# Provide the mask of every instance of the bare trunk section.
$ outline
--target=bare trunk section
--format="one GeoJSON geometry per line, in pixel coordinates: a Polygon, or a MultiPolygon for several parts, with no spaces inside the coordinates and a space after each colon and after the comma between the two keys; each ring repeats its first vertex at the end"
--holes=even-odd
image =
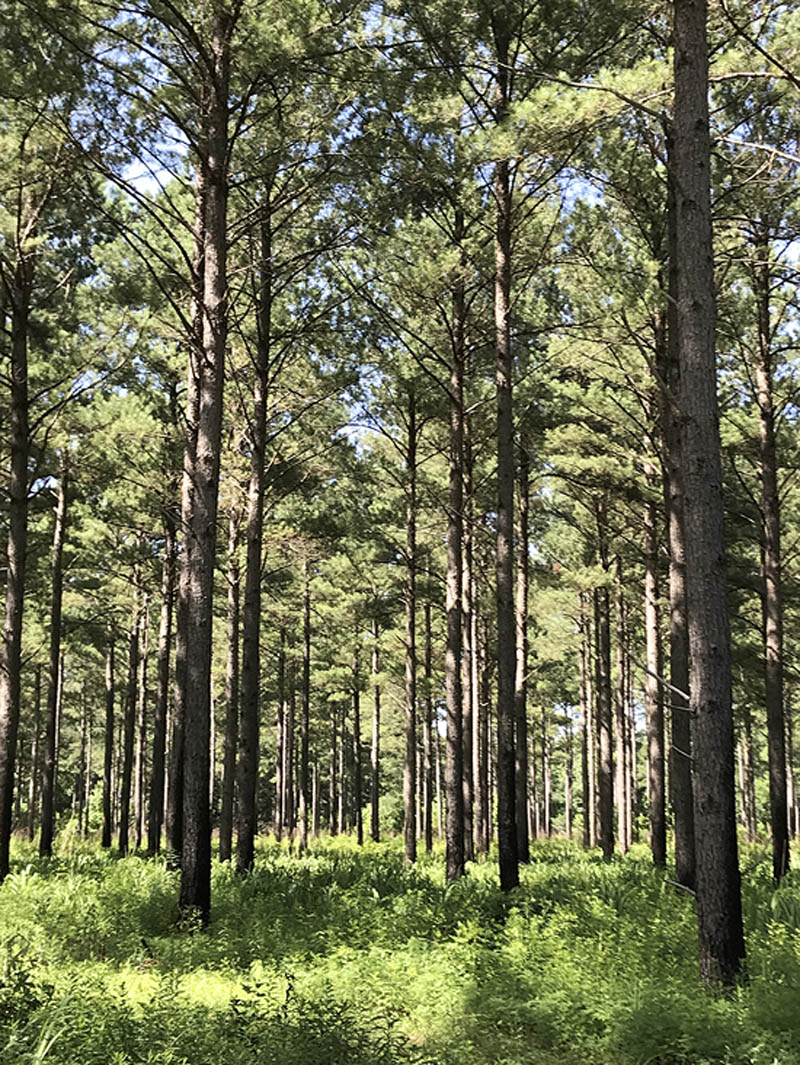
{"type": "MultiPolygon", "coordinates": [[[[466,861],[467,800],[471,798],[471,788],[465,781],[464,687],[463,680],[463,509],[464,501],[463,484],[464,421],[463,404],[466,306],[463,277],[460,273],[452,294],[453,322],[452,345],[449,385],[449,469],[447,541],[446,606],[447,626],[445,668],[447,726],[445,780],[446,804],[446,877],[452,881],[463,875],[466,861]]],[[[455,219],[455,243],[460,248],[463,242],[464,219],[462,210],[457,209],[455,219]]],[[[471,833],[472,821],[470,809],[469,828],[471,833]]]]}
{"type": "Polygon", "coordinates": [[[63,552],[67,520],[68,471],[65,457],[62,464],[57,501],[52,556],[52,587],[46,733],[42,779],[42,819],[39,851],[41,856],[51,856],[55,825],[55,797],[58,750],[58,718],[61,675],[61,646],[63,579],[63,552]]]}
{"type": "Polygon", "coordinates": [[[580,629],[581,633],[580,650],[581,706],[581,752],[583,827],[583,846],[592,849],[596,844],[596,794],[595,781],[594,708],[592,674],[592,627],[588,610],[586,593],[580,593],[580,629]]]}
{"type": "Polygon", "coordinates": [[[518,513],[517,531],[518,547],[516,602],[516,664],[515,687],[515,790],[517,845],[519,862],[527,863],[530,859],[528,828],[527,700],[528,646],[529,521],[529,490],[530,460],[527,442],[523,435],[519,449],[518,513]]]}
{"type": "MultiPolygon", "coordinates": [[[[311,684],[310,680],[311,658],[311,600],[309,567],[307,557],[303,564],[304,585],[303,598],[303,647],[301,693],[300,747],[298,791],[299,846],[301,851],[306,851],[308,844],[309,810],[309,745],[311,684]]],[[[360,788],[360,760],[359,762],[359,790],[360,788]]],[[[359,826],[361,816],[359,806],[359,826]]]]}
{"type": "Polygon", "coordinates": [[[403,776],[404,846],[405,863],[409,864],[416,861],[416,809],[415,805],[416,783],[416,528],[417,420],[416,399],[412,385],[408,395],[406,464],[408,476],[406,506],[406,576],[405,599],[406,628],[405,639],[405,746],[403,776]]]}
{"type": "Polygon", "coordinates": [[[219,839],[219,861],[230,861],[232,856],[236,765],[239,727],[239,644],[241,576],[239,558],[240,518],[239,507],[234,505],[230,508],[228,536],[227,646],[225,689],[226,714],[224,734],[222,788],[219,839]]]}
{"type": "MultiPolygon", "coordinates": [[[[608,586],[604,585],[594,591],[596,648],[595,675],[597,754],[597,803],[599,840],[604,859],[611,860],[614,848],[613,798],[613,763],[610,616],[610,598],[608,586]]],[[[605,499],[596,505],[599,553],[599,560],[605,572],[609,570],[606,503],[605,499]]]]}
{"type": "Polygon", "coordinates": [[[239,816],[237,838],[237,872],[248,872],[253,867],[255,838],[257,831],[257,792],[260,730],[259,713],[262,539],[265,483],[269,357],[271,346],[273,287],[271,185],[266,190],[261,227],[261,269],[256,318],[257,340],[250,447],[251,460],[246,541],[246,565],[242,644],[240,743],[238,771],[239,797],[239,816]]]}
{"type": "MultiPolygon", "coordinates": [[[[497,819],[501,890],[509,891],[519,884],[516,817],[515,760],[514,732],[516,647],[515,637],[513,524],[514,520],[514,434],[512,396],[513,358],[511,339],[511,251],[512,217],[511,168],[507,157],[495,162],[494,189],[496,216],[494,303],[497,416],[497,492],[496,582],[498,658],[497,727],[497,784],[498,798],[497,819]]],[[[510,101],[510,31],[505,10],[498,8],[492,16],[496,64],[495,122],[498,127],[505,125],[510,101]]]]}
{"type": "Polygon", "coordinates": [[[626,699],[625,655],[626,633],[622,564],[618,556],[617,561],[615,582],[616,648],[615,705],[615,790],[618,830],[618,847],[625,854],[630,847],[630,822],[628,816],[627,790],[628,768],[627,754],[628,750],[626,699]]]}
{"type": "Polygon", "coordinates": [[[754,284],[758,313],[758,357],[755,368],[755,376],[759,414],[759,444],[762,534],[762,621],[763,627],[770,811],[773,857],[773,877],[777,883],[789,870],[789,842],[787,804],[785,732],[783,694],[783,608],[781,564],[781,510],[776,443],[776,421],[773,400],[772,375],[772,333],[770,303],[771,281],[769,241],[765,238],[759,248],[758,261],[754,269],[754,284]]]}
{"type": "MultiPolygon", "coordinates": [[[[663,688],[660,679],[663,675],[660,626],[658,559],[657,509],[652,499],[647,499],[644,510],[644,610],[647,671],[645,677],[645,708],[647,724],[648,756],[648,807],[651,851],[654,864],[662,868],[666,866],[666,828],[663,688]]],[[[655,472],[649,465],[645,470],[649,487],[653,485],[655,472]]]]}
{"type": "Polygon", "coordinates": [[[360,702],[360,655],[356,649],[353,665],[353,807],[358,846],[363,845],[362,784],[361,748],[360,702]]]}
{"type": "Polygon", "coordinates": [[[691,705],[694,718],[694,803],[697,863],[696,889],[701,976],[707,985],[732,985],[737,978],[745,954],[735,815],[730,639],[723,518],[722,478],[715,366],[715,335],[716,315],[710,196],[710,148],[708,106],[708,49],[706,37],[707,0],[674,0],[674,174],[677,197],[678,334],[681,369],[682,440],[685,483],[686,578],[691,666],[691,705]]]}
{"type": "Polygon", "coordinates": [[[373,705],[371,750],[370,827],[370,836],[373,841],[378,842],[380,838],[380,742],[381,720],[381,687],[378,679],[380,672],[380,647],[379,643],[380,631],[377,617],[373,622],[372,674],[373,680],[373,705]]]}
{"type": "Polygon", "coordinates": [[[115,647],[113,639],[109,639],[106,656],[105,681],[105,717],[103,793],[103,817],[101,845],[106,848],[111,847],[114,826],[113,815],[113,774],[115,722],[114,717],[114,671],[115,647]]]}
{"type": "Polygon", "coordinates": [[[122,766],[120,776],[120,799],[118,847],[121,856],[127,855],[129,848],[131,785],[133,769],[136,699],[139,651],[139,637],[141,629],[141,612],[138,565],[135,570],[131,620],[128,643],[128,671],[124,707],[123,721],[122,766]]]}
{"type": "Polygon", "coordinates": [[[28,380],[28,328],[35,264],[33,206],[26,194],[21,194],[16,237],[16,261],[12,283],[4,288],[11,304],[10,341],[10,401],[9,420],[10,458],[8,488],[8,534],[6,548],[6,584],[2,644],[0,648],[0,883],[9,873],[9,849],[12,830],[13,797],[20,710],[22,651],[22,633],[28,525],[28,466],[30,447],[28,380]]]}
{"type": "Polygon", "coordinates": [[[37,821],[37,809],[39,797],[39,783],[41,752],[41,665],[37,663],[35,668],[34,691],[34,725],[31,754],[31,760],[28,797],[28,822],[27,831],[29,842],[34,840],[37,821]]]}
{"type": "Polygon", "coordinates": [[[430,588],[429,588],[424,607],[425,641],[424,667],[425,685],[425,709],[423,725],[423,815],[425,850],[431,852],[433,844],[433,823],[434,753],[433,746],[438,740],[438,732],[435,738],[433,732],[435,727],[433,705],[432,678],[432,641],[430,588]]]}

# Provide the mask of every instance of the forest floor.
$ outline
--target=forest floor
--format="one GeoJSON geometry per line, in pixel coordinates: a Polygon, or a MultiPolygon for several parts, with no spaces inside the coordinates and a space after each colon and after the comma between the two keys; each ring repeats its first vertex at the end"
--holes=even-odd
{"type": "Polygon", "coordinates": [[[160,861],[116,857],[88,844],[61,840],[61,856],[42,863],[25,844],[16,845],[12,874],[0,888],[0,1065],[133,1065],[557,1065],[800,1065],[800,870],[774,892],[766,855],[751,850],[743,858],[749,982],[729,1000],[704,995],[697,977],[696,930],[692,899],[651,868],[643,847],[607,866],[565,841],[538,842],[516,893],[500,893],[494,864],[475,865],[461,882],[446,886],[441,852],[405,871],[397,842],[357,848],[350,840],[318,841],[303,859],[276,843],[262,845],[254,874],[239,880],[227,865],[214,865],[212,922],[203,932],[180,922],[177,906],[177,876],[160,861]]]}

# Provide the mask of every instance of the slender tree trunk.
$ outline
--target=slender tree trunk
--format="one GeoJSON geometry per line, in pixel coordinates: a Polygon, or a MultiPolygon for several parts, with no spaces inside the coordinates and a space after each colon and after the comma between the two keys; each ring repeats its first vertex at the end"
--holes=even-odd
{"type": "MultiPolygon", "coordinates": [[[[302,672],[299,776],[299,814],[300,836],[299,844],[301,851],[306,851],[308,844],[309,796],[309,743],[311,683],[310,679],[311,659],[311,608],[310,579],[308,562],[306,558],[303,565],[304,578],[303,649],[302,672]]],[[[359,805],[359,820],[361,815],[359,805]]]]}
{"type": "Polygon", "coordinates": [[[353,780],[354,798],[353,802],[358,846],[363,845],[364,840],[363,829],[362,798],[361,736],[360,715],[360,656],[356,649],[353,666],[353,780]]]}
{"type": "Polygon", "coordinates": [[[406,625],[405,678],[405,746],[403,780],[404,831],[404,853],[406,865],[416,861],[416,820],[415,816],[416,772],[416,546],[416,503],[417,431],[416,399],[412,386],[408,396],[407,451],[406,456],[408,477],[406,507],[406,577],[405,600],[406,625]]]}
{"type": "MultiPolygon", "coordinates": [[[[466,308],[463,276],[459,278],[453,289],[453,335],[449,387],[449,487],[448,494],[446,602],[447,629],[445,663],[446,710],[447,716],[445,784],[446,800],[446,877],[452,881],[463,875],[466,857],[466,799],[471,797],[471,790],[465,780],[464,765],[465,738],[464,729],[463,644],[463,492],[464,474],[463,467],[464,433],[463,400],[466,308]]],[[[460,246],[463,240],[464,214],[457,208],[455,222],[456,244],[460,246]]]]}
{"type": "Polygon", "coordinates": [[[621,560],[617,557],[615,580],[616,654],[616,666],[614,700],[615,730],[615,803],[617,811],[618,839],[619,849],[625,854],[629,848],[630,844],[626,814],[626,747],[627,743],[625,689],[625,660],[624,653],[626,637],[625,610],[622,567],[621,560]]]}
{"type": "Polygon", "coordinates": [[[677,206],[671,165],[674,153],[671,134],[667,135],[668,160],[668,292],[666,334],[663,338],[665,363],[661,374],[667,390],[662,392],[661,417],[669,557],[669,634],[671,730],[670,785],[674,821],[676,882],[693,891],[696,883],[696,871],[693,797],[691,717],[689,705],[689,645],[686,597],[684,501],[684,475],[681,444],[679,397],[680,393],[680,371],[677,318],[678,289],[677,268],[677,206]]]}
{"type": "Polygon", "coordinates": [[[179,904],[184,911],[195,910],[205,924],[210,916],[211,824],[209,804],[211,695],[210,686],[214,576],[224,365],[227,342],[227,260],[228,82],[232,20],[229,11],[217,9],[214,14],[203,91],[208,94],[204,124],[203,182],[204,230],[202,360],[198,394],[196,446],[186,450],[184,472],[184,500],[188,505],[181,515],[185,536],[181,593],[185,600],[186,650],[184,725],[183,831],[179,904]]]}
{"type": "Polygon", "coordinates": [[[338,829],[337,814],[337,730],[338,710],[334,703],[331,707],[331,714],[330,723],[331,727],[330,736],[329,767],[329,795],[328,828],[330,835],[335,835],[338,829]]]}
{"type": "Polygon", "coordinates": [[[271,183],[266,190],[261,227],[261,263],[260,286],[257,303],[257,344],[250,446],[250,476],[246,541],[246,568],[243,619],[239,772],[239,816],[237,846],[237,871],[243,873],[251,869],[254,861],[254,845],[257,828],[257,791],[259,756],[259,709],[262,546],[267,430],[268,379],[271,344],[273,291],[271,183]]]}
{"type": "MultiPolygon", "coordinates": [[[[19,723],[22,664],[22,633],[28,524],[28,468],[30,448],[28,382],[28,328],[35,267],[35,211],[29,195],[20,189],[16,239],[16,258],[13,280],[4,287],[11,305],[10,340],[10,407],[8,414],[10,457],[8,487],[5,606],[0,661],[0,883],[9,873],[9,851],[12,828],[13,791],[19,723]]],[[[0,322],[5,328],[4,315],[0,315],[0,322]]]]}
{"type": "Polygon", "coordinates": [[[114,715],[114,639],[110,638],[107,647],[105,677],[105,721],[104,744],[103,805],[103,817],[101,845],[106,848],[111,847],[114,824],[113,815],[113,773],[115,722],[114,715]]]}
{"type": "MultiPolygon", "coordinates": [[[[462,549],[461,553],[462,611],[461,681],[462,689],[462,731],[463,751],[462,760],[464,807],[464,847],[465,861],[474,861],[476,857],[477,824],[479,817],[476,800],[477,790],[477,775],[475,771],[475,755],[479,713],[477,692],[473,681],[475,661],[474,641],[476,633],[474,622],[475,603],[474,598],[474,554],[472,509],[473,505],[472,466],[471,448],[469,444],[469,428],[464,407],[464,381],[466,374],[466,347],[465,343],[466,309],[462,283],[460,297],[455,302],[454,308],[464,319],[464,326],[456,337],[456,345],[462,356],[461,418],[461,437],[460,464],[462,479],[462,549]]],[[[466,256],[462,246],[461,271],[466,267],[466,256]]],[[[463,228],[463,216],[460,221],[463,228]]]]}
{"type": "MultiPolygon", "coordinates": [[[[273,830],[276,840],[281,841],[285,822],[285,746],[286,668],[286,629],[282,626],[280,630],[280,642],[278,660],[276,721],[275,797],[273,820],[273,830]]],[[[335,736],[333,743],[335,749],[335,736]]]]}
{"type": "Polygon", "coordinates": [[[41,665],[37,663],[35,668],[34,685],[34,726],[31,756],[31,769],[29,781],[28,800],[28,838],[30,842],[35,838],[36,820],[39,792],[40,753],[41,737],[41,665]]]}
{"type": "MultiPolygon", "coordinates": [[[[597,782],[597,799],[600,843],[605,861],[611,860],[614,848],[612,727],[611,657],[610,652],[610,600],[608,588],[606,584],[595,590],[596,682],[596,718],[598,753],[597,782]]],[[[597,507],[597,519],[600,562],[607,573],[609,568],[608,551],[606,539],[606,503],[604,499],[597,507]]]]}
{"type": "Polygon", "coordinates": [[[791,840],[796,837],[798,829],[796,789],[794,769],[794,747],[793,740],[794,730],[793,713],[791,702],[788,698],[785,709],[787,786],[787,799],[789,834],[791,840]]]}
{"type": "Polygon", "coordinates": [[[568,839],[572,839],[573,831],[573,787],[574,761],[573,738],[573,723],[570,719],[567,724],[567,735],[565,769],[565,831],[568,839]]]}
{"type": "MultiPolygon", "coordinates": [[[[644,561],[645,565],[644,588],[644,608],[646,651],[645,700],[648,746],[648,803],[651,851],[654,864],[662,868],[666,866],[666,830],[663,689],[659,679],[663,674],[661,647],[658,568],[657,510],[654,501],[647,499],[644,511],[644,561]]],[[[651,486],[655,473],[650,466],[645,471],[651,486]]]]}
{"type": "MultiPolygon", "coordinates": [[[[512,392],[513,358],[511,339],[511,248],[512,222],[511,165],[506,157],[495,162],[494,183],[496,217],[494,307],[496,362],[497,428],[497,487],[498,491],[496,559],[497,632],[498,652],[497,736],[498,828],[500,884],[506,892],[519,884],[516,816],[515,759],[514,739],[516,644],[515,636],[513,527],[514,519],[514,461],[512,392]]],[[[496,63],[495,123],[501,128],[505,123],[510,102],[510,33],[506,10],[497,8],[492,18],[496,63]]]]}
{"type": "Polygon", "coordinates": [[[696,889],[701,975],[707,985],[735,983],[745,953],[735,818],[730,640],[723,519],[722,479],[715,367],[715,332],[716,316],[710,196],[710,146],[708,112],[708,49],[706,37],[707,0],[675,0],[674,7],[674,172],[677,195],[678,334],[681,365],[681,397],[685,483],[686,571],[691,670],[691,705],[694,718],[694,800],[697,864],[696,889]]]}
{"type": "Polygon", "coordinates": [[[134,825],[135,849],[139,851],[142,841],[144,814],[144,793],[145,771],[147,682],[148,645],[149,641],[149,596],[145,594],[141,616],[141,629],[139,639],[140,650],[137,676],[136,733],[134,783],[134,825]]]}
{"type": "Polygon", "coordinates": [[[371,781],[370,804],[371,809],[370,828],[371,839],[376,842],[380,840],[380,740],[381,718],[381,687],[378,679],[380,671],[379,624],[377,618],[373,622],[373,641],[372,660],[373,694],[372,738],[371,747],[371,781]]]}
{"type": "Polygon", "coordinates": [[[783,693],[783,606],[781,564],[781,515],[772,378],[772,331],[770,305],[771,278],[769,240],[765,237],[758,249],[758,262],[754,269],[754,284],[758,313],[758,356],[755,367],[759,420],[760,497],[762,521],[762,599],[770,811],[773,855],[773,876],[777,883],[789,870],[789,845],[786,791],[786,765],[783,693]]]}
{"type": "Polygon", "coordinates": [[[52,587],[46,733],[42,781],[42,821],[39,852],[43,856],[51,856],[55,823],[55,801],[58,748],[58,720],[60,676],[63,581],[63,552],[67,521],[68,472],[65,459],[63,459],[57,502],[52,553],[52,587]]]}
{"type": "Polygon", "coordinates": [[[527,732],[528,610],[529,557],[528,551],[529,529],[529,484],[530,460],[527,442],[523,435],[520,442],[519,456],[518,505],[518,523],[517,528],[518,550],[516,599],[516,664],[515,687],[515,777],[517,846],[519,861],[526,863],[530,861],[527,812],[528,800],[527,732]]]}
{"type": "Polygon", "coordinates": [[[296,809],[294,799],[294,791],[295,775],[294,771],[295,751],[296,693],[295,660],[291,642],[287,659],[287,696],[284,717],[284,752],[283,795],[284,829],[292,840],[296,824],[296,809]]]}
{"type": "Polygon", "coordinates": [[[226,704],[219,842],[220,861],[230,861],[232,855],[236,765],[239,725],[239,637],[240,615],[240,581],[239,547],[240,515],[238,506],[232,506],[229,515],[227,580],[228,584],[227,611],[227,652],[225,690],[226,704]]]}
{"type": "Polygon", "coordinates": [[[432,680],[432,642],[430,593],[425,600],[424,612],[425,624],[425,658],[424,663],[425,685],[425,710],[423,726],[423,789],[424,793],[423,808],[424,838],[426,851],[431,852],[433,843],[433,745],[435,741],[433,736],[434,722],[432,680]]]}
{"type": "Polygon", "coordinates": [[[489,776],[490,766],[490,708],[491,688],[488,664],[488,623],[484,617],[481,636],[479,669],[480,681],[479,714],[479,755],[478,796],[481,813],[480,819],[481,831],[478,841],[479,852],[483,854],[488,853],[490,843],[491,829],[490,811],[491,806],[489,776]]]}
{"type": "Polygon", "coordinates": [[[123,740],[118,843],[119,851],[122,856],[127,855],[129,848],[131,784],[133,769],[137,682],[139,653],[139,638],[141,630],[141,613],[138,566],[135,575],[131,622],[128,645],[128,670],[123,719],[123,740]]]}

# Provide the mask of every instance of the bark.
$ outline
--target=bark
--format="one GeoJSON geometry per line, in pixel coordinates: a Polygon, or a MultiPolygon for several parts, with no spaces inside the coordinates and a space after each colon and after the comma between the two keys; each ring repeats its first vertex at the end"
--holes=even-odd
{"type": "MultiPolygon", "coordinates": [[[[662,465],[665,472],[665,492],[669,557],[669,670],[671,715],[670,789],[674,821],[676,882],[693,891],[696,883],[696,871],[693,797],[691,716],[689,705],[689,646],[686,598],[684,498],[684,480],[679,409],[680,379],[677,320],[678,283],[677,278],[677,214],[674,182],[670,165],[668,175],[668,293],[665,337],[662,330],[664,358],[662,377],[667,389],[662,390],[661,422],[662,436],[662,465]]],[[[671,135],[667,135],[667,147],[670,164],[674,153],[671,135]]]]}
{"type": "Polygon", "coordinates": [[[490,714],[491,684],[488,663],[488,622],[484,617],[481,636],[479,670],[480,680],[479,719],[479,755],[478,798],[481,810],[481,833],[478,840],[478,849],[480,853],[487,854],[489,849],[491,833],[490,760],[490,714]]]}
{"type": "Polygon", "coordinates": [[[626,633],[622,565],[618,556],[617,561],[615,584],[616,638],[615,714],[615,790],[618,824],[618,844],[621,851],[625,854],[630,846],[630,823],[628,818],[627,795],[627,751],[628,743],[627,732],[625,658],[626,633]]]}
{"type": "Polygon", "coordinates": [[[432,652],[431,607],[430,594],[425,601],[424,613],[425,623],[425,655],[424,664],[425,686],[425,709],[423,727],[423,816],[425,848],[430,854],[433,844],[433,746],[434,740],[433,731],[435,727],[433,705],[432,676],[432,652]]]}
{"type": "MultiPolygon", "coordinates": [[[[596,644],[595,677],[597,748],[597,803],[599,840],[604,859],[611,860],[614,848],[613,800],[612,715],[610,620],[610,598],[607,584],[595,590],[595,632],[596,644]]],[[[605,500],[597,505],[597,516],[599,551],[599,560],[605,571],[609,568],[608,550],[606,538],[606,505],[605,500]]]]}
{"type": "Polygon", "coordinates": [[[226,710],[224,737],[222,787],[219,840],[219,861],[230,861],[232,855],[236,764],[239,727],[239,635],[240,613],[240,576],[239,549],[240,516],[238,507],[232,505],[229,516],[228,548],[227,649],[225,691],[226,710]]]}
{"type": "Polygon", "coordinates": [[[404,854],[406,865],[416,861],[416,810],[415,805],[416,783],[416,543],[416,471],[417,423],[415,394],[411,387],[408,397],[407,448],[406,459],[408,479],[406,505],[406,576],[405,599],[406,630],[405,635],[405,745],[403,777],[404,839],[404,854]]]}
{"type": "Polygon", "coordinates": [[[137,700],[134,787],[134,815],[135,849],[139,850],[142,842],[144,815],[144,799],[147,689],[147,670],[149,635],[149,596],[145,594],[141,620],[141,628],[139,640],[140,650],[137,677],[137,700]]]}
{"type": "Polygon", "coordinates": [[[34,723],[28,796],[28,840],[33,842],[37,820],[36,818],[39,793],[40,752],[41,738],[41,665],[37,663],[35,670],[34,685],[34,723]]]}
{"type": "MultiPolygon", "coordinates": [[[[514,722],[514,700],[516,655],[513,571],[514,452],[512,390],[513,356],[511,342],[511,240],[512,228],[511,167],[507,158],[495,162],[494,189],[496,213],[494,308],[496,363],[497,432],[497,490],[496,581],[498,660],[497,725],[497,770],[498,794],[497,817],[501,890],[507,891],[517,886],[519,881],[516,817],[514,722]]],[[[510,34],[504,9],[498,9],[493,17],[493,31],[497,66],[495,73],[496,86],[495,121],[501,127],[506,121],[510,100],[509,70],[510,34]]]]}
{"type": "MultiPolygon", "coordinates": [[[[645,565],[644,584],[644,609],[646,652],[645,697],[648,749],[648,807],[651,851],[654,864],[659,867],[666,867],[666,829],[663,691],[660,679],[663,675],[660,630],[657,512],[655,503],[648,498],[644,510],[644,561],[645,565]]],[[[649,466],[646,470],[647,482],[652,484],[655,472],[649,466]]]]}
{"type": "Polygon", "coordinates": [[[284,819],[284,829],[291,839],[296,826],[296,810],[294,798],[294,789],[295,775],[294,771],[295,753],[296,695],[295,661],[291,643],[287,658],[287,694],[284,717],[283,807],[284,819]]]}
{"type": "MultiPolygon", "coordinates": [[[[449,478],[447,518],[446,629],[445,678],[447,726],[446,740],[445,792],[446,838],[446,876],[451,882],[464,874],[466,856],[466,798],[471,790],[465,782],[465,759],[463,663],[463,492],[464,476],[463,467],[464,433],[463,398],[465,343],[465,296],[463,276],[453,288],[453,334],[449,386],[449,478]]],[[[460,245],[463,238],[463,213],[456,211],[456,242],[460,245]]]]}
{"type": "Polygon", "coordinates": [[[694,718],[694,805],[697,864],[696,890],[701,977],[708,986],[735,983],[745,954],[735,816],[730,639],[723,518],[722,478],[716,384],[715,349],[716,317],[710,195],[710,145],[708,111],[708,51],[706,38],[707,0],[676,0],[674,7],[674,173],[677,199],[678,337],[681,366],[682,443],[685,478],[686,584],[689,626],[691,707],[694,718]]]}
{"type": "Polygon", "coordinates": [[[363,845],[362,784],[361,751],[360,702],[360,658],[357,650],[354,657],[353,672],[353,805],[357,838],[357,842],[359,846],[363,845]]]}
{"type": "Polygon", "coordinates": [[[10,338],[10,408],[8,415],[10,454],[8,493],[5,606],[0,661],[0,883],[8,875],[17,741],[19,725],[22,663],[22,632],[28,527],[28,467],[30,447],[28,381],[28,328],[35,267],[35,212],[29,197],[22,193],[16,238],[16,260],[12,282],[5,287],[11,305],[10,338]]]}
{"type": "Polygon", "coordinates": [[[63,552],[67,522],[68,478],[67,464],[63,460],[57,500],[52,556],[52,591],[50,621],[49,661],[46,730],[42,778],[42,794],[41,829],[39,850],[41,856],[51,856],[55,823],[55,802],[58,747],[58,723],[61,653],[63,581],[63,552]]]}
{"type": "Polygon", "coordinates": [[[141,614],[138,567],[137,568],[133,595],[132,616],[128,644],[128,671],[123,718],[122,764],[120,776],[120,798],[118,847],[121,856],[127,855],[129,848],[131,784],[133,768],[138,661],[139,657],[139,637],[141,629],[141,614]]]}
{"type": "Polygon", "coordinates": [[[381,717],[381,687],[378,679],[380,671],[379,623],[376,618],[373,623],[373,643],[372,660],[373,694],[372,736],[371,749],[370,834],[372,840],[378,842],[380,838],[380,739],[381,717]]]}
{"type": "Polygon", "coordinates": [[[272,248],[271,185],[267,186],[261,228],[261,269],[256,318],[257,330],[256,358],[250,445],[250,473],[246,543],[246,570],[243,614],[239,775],[239,818],[237,838],[237,871],[243,873],[251,869],[254,861],[254,844],[257,827],[257,791],[259,756],[259,712],[262,539],[264,506],[269,362],[271,346],[273,289],[272,248]]]}
{"type": "Polygon", "coordinates": [[[528,642],[529,522],[529,471],[530,463],[527,443],[523,436],[519,450],[518,519],[517,531],[518,547],[516,602],[516,663],[515,686],[515,790],[518,861],[526,863],[530,860],[528,828],[527,700],[528,642]]]}
{"type": "MultiPolygon", "coordinates": [[[[299,842],[301,851],[307,850],[308,841],[309,801],[309,745],[311,684],[310,680],[311,658],[311,605],[309,568],[307,558],[303,564],[304,576],[303,613],[303,648],[301,694],[300,750],[298,791],[300,838],[299,842]]],[[[359,805],[359,825],[361,815],[359,805]]]]}
{"type": "MultiPolygon", "coordinates": [[[[280,642],[278,660],[276,723],[275,795],[275,801],[273,815],[273,830],[276,840],[281,841],[285,819],[285,790],[284,786],[285,774],[285,719],[286,697],[286,629],[282,626],[280,630],[280,642]]],[[[333,743],[335,749],[335,737],[333,743]]]]}
{"type": "Polygon", "coordinates": [[[338,829],[337,814],[337,719],[338,711],[335,705],[331,705],[330,729],[329,768],[329,798],[328,821],[328,830],[331,835],[335,835],[338,829]]]}
{"type": "Polygon", "coordinates": [[[754,285],[758,314],[758,355],[755,368],[759,421],[760,497],[762,528],[762,620],[763,628],[770,812],[772,834],[773,876],[776,883],[789,871],[789,847],[783,690],[783,612],[781,544],[781,506],[778,482],[778,465],[776,443],[776,419],[773,400],[773,367],[770,295],[772,282],[769,259],[769,241],[765,238],[759,247],[758,261],[754,268],[754,285]]]}
{"type": "Polygon", "coordinates": [[[590,626],[586,606],[586,596],[581,592],[580,601],[580,643],[579,660],[581,715],[581,767],[583,846],[588,849],[595,846],[594,831],[594,787],[592,747],[592,689],[590,677],[591,663],[589,652],[590,640],[590,626]]]}
{"type": "Polygon", "coordinates": [[[797,808],[797,793],[794,770],[793,737],[794,732],[793,709],[788,699],[785,709],[787,786],[787,804],[789,819],[789,834],[792,839],[797,835],[798,827],[797,808]]]}

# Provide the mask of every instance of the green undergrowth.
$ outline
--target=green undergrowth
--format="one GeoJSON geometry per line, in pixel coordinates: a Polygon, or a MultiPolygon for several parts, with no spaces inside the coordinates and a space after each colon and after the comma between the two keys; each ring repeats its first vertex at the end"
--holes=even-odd
{"type": "Polygon", "coordinates": [[[756,852],[745,857],[744,904],[748,938],[748,982],[732,998],[711,998],[698,985],[693,900],[651,867],[644,849],[606,865],[562,840],[537,843],[518,891],[502,895],[493,863],[474,865],[462,881],[448,886],[439,853],[406,870],[396,841],[359,849],[348,840],[320,841],[301,859],[285,845],[263,844],[254,873],[243,879],[219,863],[214,869],[212,922],[204,931],[181,919],[176,903],[178,877],[160,861],[117,857],[85,845],[44,863],[19,845],[11,874],[0,889],[0,1065],[133,1065],[423,1065],[800,1065],[800,874],[794,872],[777,892],[772,888],[768,864],[756,852]]]}

